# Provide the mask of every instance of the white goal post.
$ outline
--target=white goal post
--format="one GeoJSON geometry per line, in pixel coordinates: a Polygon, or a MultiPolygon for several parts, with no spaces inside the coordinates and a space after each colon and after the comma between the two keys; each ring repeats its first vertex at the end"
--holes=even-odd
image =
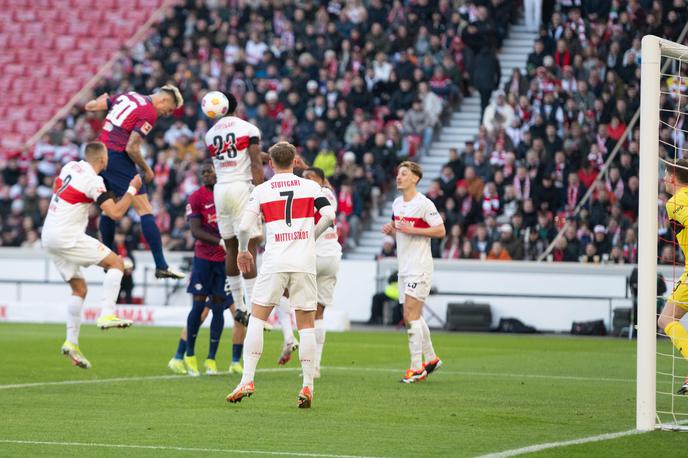
{"type": "MultiPolygon", "coordinates": [[[[638,224],[639,239],[638,266],[638,316],[636,427],[639,431],[649,431],[660,427],[669,426],[675,429],[684,429],[679,426],[684,421],[676,421],[670,425],[662,425],[658,419],[657,410],[657,267],[658,226],[660,115],[661,84],[663,76],[662,58],[680,62],[688,62],[688,47],[654,36],[647,35],[642,40],[640,127],[639,213],[638,224]]],[[[687,77],[678,72],[679,84],[687,77]]],[[[688,99],[684,95],[679,97],[679,101],[684,97],[684,104],[688,99]]]]}

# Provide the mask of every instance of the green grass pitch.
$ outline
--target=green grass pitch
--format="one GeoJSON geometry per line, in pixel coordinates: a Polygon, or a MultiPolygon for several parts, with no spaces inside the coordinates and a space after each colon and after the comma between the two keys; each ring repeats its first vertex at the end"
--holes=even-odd
{"type": "MultiPolygon", "coordinates": [[[[237,375],[193,378],[169,375],[165,365],[176,349],[178,329],[136,327],[126,330],[100,331],[90,324],[82,329],[81,348],[94,365],[88,372],[74,367],[58,352],[64,337],[64,326],[4,324],[0,326],[0,456],[188,456],[206,448],[204,455],[251,456],[303,456],[448,457],[476,456],[544,443],[564,441],[632,429],[635,421],[635,342],[621,339],[434,333],[433,340],[446,365],[423,383],[407,386],[398,382],[408,362],[406,336],[402,331],[328,333],[321,379],[316,382],[313,410],[296,409],[296,396],[301,385],[296,360],[281,370],[276,364],[281,343],[280,331],[267,334],[254,397],[232,406],[223,399],[239,380],[237,375]],[[44,382],[97,380],[119,378],[103,383],[48,384],[44,382]],[[116,449],[97,444],[120,444],[137,447],[116,449]]],[[[535,456],[684,456],[688,433],[656,432],[537,452],[535,456]]],[[[230,350],[228,331],[217,356],[221,371],[227,369],[230,350]]],[[[196,350],[201,363],[207,347],[207,331],[203,329],[196,350]]],[[[688,413],[688,398],[675,399],[676,408],[688,413]]]]}

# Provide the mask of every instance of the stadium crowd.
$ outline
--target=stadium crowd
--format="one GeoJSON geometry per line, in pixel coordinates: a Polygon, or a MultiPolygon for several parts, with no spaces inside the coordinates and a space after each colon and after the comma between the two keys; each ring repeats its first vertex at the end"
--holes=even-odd
{"type": "MultiPolygon", "coordinates": [[[[198,104],[207,90],[231,91],[240,101],[237,114],[260,127],[264,147],[282,138],[295,143],[305,161],[323,169],[336,191],[339,206],[337,228],[344,247],[353,247],[363,226],[394,191],[395,166],[406,157],[418,157],[428,149],[433,133],[464,96],[477,89],[483,96],[483,122],[474,141],[457,147],[428,193],[446,219],[448,238],[433,245],[436,258],[536,259],[569,217],[618,140],[624,138],[621,152],[607,179],[596,187],[594,197],[550,255],[552,261],[635,262],[637,250],[635,225],[638,201],[638,130],[623,138],[624,130],[639,105],[639,47],[641,35],[652,32],[675,40],[687,18],[684,2],[636,1],[587,2],[559,0],[554,11],[544,12],[540,35],[528,59],[527,74],[515,73],[507,84],[489,98],[499,78],[490,64],[519,13],[517,3],[504,0],[284,1],[229,2],[191,0],[170,10],[145,41],[126,51],[94,93],[135,91],[146,94],[169,81],[179,86],[187,102],[172,118],[159,120],[143,147],[155,173],[151,199],[166,250],[191,250],[193,242],[183,214],[187,196],[199,186],[199,162],[206,157],[204,137],[209,125],[198,104]]],[[[96,137],[103,119],[77,106],[33,147],[0,159],[0,246],[39,246],[40,229],[60,165],[79,156],[84,143],[96,137]]],[[[127,252],[144,244],[134,212],[120,225],[118,239],[127,252]]],[[[88,232],[96,233],[98,216],[94,207],[88,232]]],[[[381,255],[392,254],[395,247],[387,241],[381,255]]]]}
{"type": "MultiPolygon", "coordinates": [[[[676,41],[688,17],[684,1],[666,2],[613,1],[608,2],[559,1],[555,9],[544,16],[539,35],[527,60],[527,74],[515,70],[506,84],[493,93],[492,102],[485,108],[480,128],[474,140],[452,150],[449,161],[431,185],[428,195],[443,213],[449,236],[433,245],[435,256],[450,259],[536,260],[541,257],[553,262],[637,263],[637,238],[639,125],[626,134],[626,128],[639,106],[640,40],[644,34],[655,34],[676,41]],[[594,182],[618,141],[621,145],[606,177],[598,183],[594,182]],[[591,186],[593,195],[578,214],[573,211],[591,186]],[[566,225],[564,236],[556,239],[557,232],[566,225]],[[545,256],[546,247],[554,241],[554,249],[545,256]]],[[[661,234],[667,237],[660,262],[673,263],[675,249],[664,227],[661,234]]],[[[661,136],[670,144],[683,142],[682,133],[664,127],[661,136]]],[[[686,89],[677,78],[665,82],[671,92],[684,94],[686,89]]],[[[392,240],[387,239],[381,256],[393,253],[392,240]]],[[[664,99],[667,108],[676,98],[664,99]]],[[[664,116],[669,126],[676,121],[664,116]]],[[[660,201],[660,212],[665,213],[664,204],[660,201]]]]}

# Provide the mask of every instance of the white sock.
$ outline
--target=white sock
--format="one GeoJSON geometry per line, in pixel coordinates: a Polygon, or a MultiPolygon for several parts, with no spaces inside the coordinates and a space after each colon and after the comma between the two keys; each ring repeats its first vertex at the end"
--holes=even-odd
{"type": "Polygon", "coordinates": [[[233,297],[234,303],[237,310],[246,311],[247,309],[244,300],[242,283],[241,276],[237,274],[237,276],[227,276],[227,282],[229,285],[230,291],[233,297]]]}
{"type": "Polygon", "coordinates": [[[67,308],[66,333],[66,340],[78,346],[79,332],[80,331],[81,315],[84,299],[79,296],[72,295],[68,301],[67,308]]]}
{"type": "Polygon", "coordinates": [[[294,338],[294,334],[293,329],[291,318],[291,310],[290,306],[289,299],[283,296],[282,296],[280,300],[277,312],[279,320],[282,330],[284,339],[284,343],[293,342],[294,338]]]}
{"type": "Polygon", "coordinates": [[[422,369],[422,325],[420,320],[409,321],[407,330],[409,345],[409,349],[411,357],[411,370],[417,371],[422,369]]]}
{"type": "Polygon", "coordinates": [[[300,345],[299,346],[299,358],[301,363],[303,375],[303,387],[308,387],[313,391],[313,385],[315,366],[316,340],[314,328],[305,329],[299,330],[300,345]]]}
{"type": "Polygon", "coordinates": [[[421,322],[422,330],[422,351],[426,362],[432,361],[437,358],[433,346],[431,339],[430,331],[428,326],[426,322],[422,316],[419,321],[421,322]]]}
{"type": "Polygon", "coordinates": [[[319,372],[321,362],[322,354],[326,336],[326,330],[324,320],[320,319],[321,320],[315,320],[315,329],[316,349],[315,369],[319,372]]]}
{"type": "Polygon", "coordinates": [[[244,361],[244,365],[242,378],[240,384],[244,384],[254,380],[257,365],[263,350],[263,332],[265,321],[259,319],[252,315],[249,319],[246,335],[244,341],[243,357],[244,361]]]}
{"type": "Polygon", "coordinates": [[[251,279],[246,279],[242,277],[243,279],[243,287],[246,295],[247,303],[250,304],[252,303],[253,292],[255,284],[257,277],[255,277],[251,279]]]}
{"type": "Polygon", "coordinates": [[[111,268],[106,272],[103,284],[103,299],[102,301],[100,317],[104,317],[115,313],[115,304],[117,300],[121,285],[121,281],[123,276],[123,272],[117,269],[111,268]]]}

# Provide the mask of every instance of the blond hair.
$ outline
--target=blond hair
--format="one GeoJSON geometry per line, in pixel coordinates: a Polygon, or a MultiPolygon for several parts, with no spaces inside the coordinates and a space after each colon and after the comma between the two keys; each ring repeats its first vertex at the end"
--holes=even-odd
{"type": "Polygon", "coordinates": [[[176,86],[169,84],[162,86],[160,90],[169,94],[174,98],[177,108],[181,107],[184,103],[184,99],[179,90],[176,86]]]}
{"type": "Polygon", "coordinates": [[[422,169],[420,165],[414,162],[410,161],[403,161],[399,166],[399,168],[406,167],[408,170],[419,178],[419,182],[422,178],[423,174],[422,169]]]}
{"type": "Polygon", "coordinates": [[[268,153],[272,161],[276,167],[283,169],[289,168],[293,165],[296,154],[296,148],[288,142],[284,141],[281,141],[269,148],[268,153]]]}

